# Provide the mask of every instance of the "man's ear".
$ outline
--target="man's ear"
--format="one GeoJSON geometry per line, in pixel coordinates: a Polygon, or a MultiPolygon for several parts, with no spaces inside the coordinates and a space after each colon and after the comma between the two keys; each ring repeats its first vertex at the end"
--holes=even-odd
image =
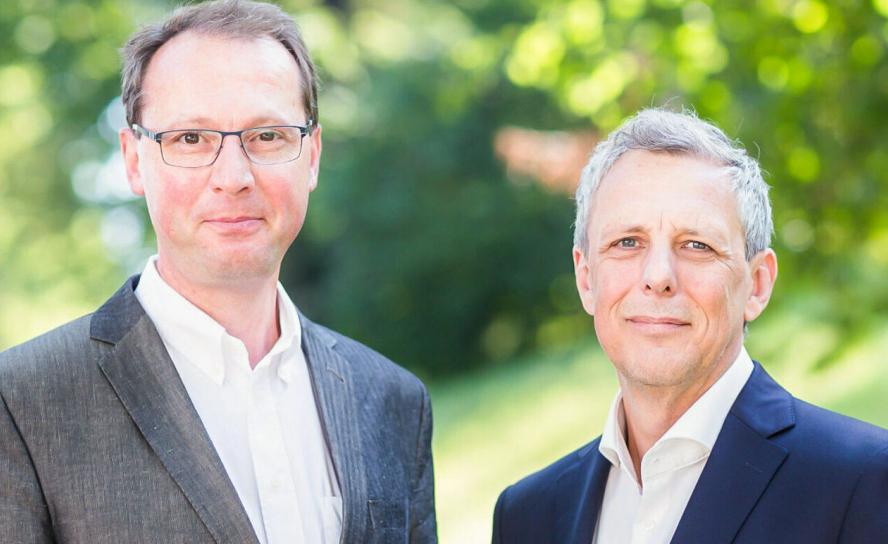
{"type": "Polygon", "coordinates": [[[752,282],[752,290],[746,302],[744,312],[744,320],[750,322],[757,318],[765,309],[770,299],[776,280],[778,272],[777,258],[776,254],[771,248],[767,248],[754,256],[750,263],[750,270],[752,282]]]}
{"type": "Polygon", "coordinates": [[[130,187],[133,193],[139,196],[144,196],[145,192],[141,177],[139,168],[138,139],[131,128],[127,127],[122,129],[118,132],[121,151],[123,158],[127,179],[130,187]]]}
{"type": "Polygon", "coordinates": [[[594,316],[595,304],[595,293],[592,287],[591,270],[589,262],[583,251],[574,245],[573,252],[573,259],[575,275],[575,279],[578,292],[583,307],[590,316],[594,316]]]}
{"type": "Polygon", "coordinates": [[[322,153],[322,128],[319,123],[315,128],[310,137],[306,137],[309,141],[310,160],[309,167],[309,190],[312,191],[317,187],[319,174],[321,151],[322,153]]]}

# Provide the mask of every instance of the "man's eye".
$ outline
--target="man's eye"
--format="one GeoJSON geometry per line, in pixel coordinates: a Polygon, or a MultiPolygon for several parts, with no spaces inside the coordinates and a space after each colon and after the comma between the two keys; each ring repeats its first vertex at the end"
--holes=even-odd
{"type": "Polygon", "coordinates": [[[690,241],[686,243],[686,247],[688,247],[691,249],[699,251],[706,251],[712,249],[707,244],[697,241],[690,241]]]}
{"type": "Polygon", "coordinates": [[[622,248],[635,248],[638,244],[636,239],[630,238],[625,238],[618,241],[616,245],[622,248]]]}
{"type": "Polygon", "coordinates": [[[259,133],[258,138],[260,141],[269,142],[276,140],[280,136],[276,132],[270,131],[266,131],[259,133]]]}
{"type": "Polygon", "coordinates": [[[200,133],[196,132],[186,132],[179,135],[178,141],[187,144],[197,144],[201,142],[201,137],[200,133]]]}

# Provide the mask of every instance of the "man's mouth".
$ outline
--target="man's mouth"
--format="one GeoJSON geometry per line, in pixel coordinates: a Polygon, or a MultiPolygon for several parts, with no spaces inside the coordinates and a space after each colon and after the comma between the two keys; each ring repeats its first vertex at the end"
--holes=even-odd
{"type": "Polygon", "coordinates": [[[645,332],[654,334],[674,332],[690,325],[691,323],[680,318],[668,316],[634,315],[625,320],[635,327],[645,332]]]}
{"type": "Polygon", "coordinates": [[[230,233],[247,233],[257,228],[262,221],[261,217],[242,215],[237,216],[225,216],[209,218],[203,222],[218,230],[230,233]]]}

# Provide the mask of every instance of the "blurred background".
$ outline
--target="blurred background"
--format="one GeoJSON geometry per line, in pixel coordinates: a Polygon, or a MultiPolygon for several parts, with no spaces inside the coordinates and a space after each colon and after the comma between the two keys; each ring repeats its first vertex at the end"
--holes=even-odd
{"type": "MultiPolygon", "coordinates": [[[[440,536],[443,542],[487,542],[494,499],[504,486],[598,436],[616,387],[613,372],[596,343],[591,319],[582,312],[575,292],[571,261],[572,192],[580,169],[596,141],[638,108],[665,104],[690,107],[744,143],[769,172],[781,273],[770,309],[751,327],[748,350],[798,396],[884,426],[888,424],[888,367],[888,146],[884,143],[888,116],[888,0],[571,0],[387,0],[280,1],[298,19],[323,78],[320,103],[325,145],[319,189],[313,193],[307,224],[285,261],[282,281],[298,305],[312,318],[363,341],[414,371],[431,385],[436,427],[434,439],[440,536]]],[[[94,309],[153,253],[153,235],[142,202],[129,193],[117,148],[116,131],[125,123],[119,97],[119,48],[138,25],[161,17],[172,4],[159,0],[2,0],[0,15],[0,350],[94,309]]]]}

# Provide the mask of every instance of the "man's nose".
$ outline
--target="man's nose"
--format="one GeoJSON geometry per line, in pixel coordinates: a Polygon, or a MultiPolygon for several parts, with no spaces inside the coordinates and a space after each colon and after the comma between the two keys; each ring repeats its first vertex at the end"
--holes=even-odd
{"type": "Polygon", "coordinates": [[[223,139],[218,156],[213,166],[212,178],[213,190],[236,194],[249,189],[256,183],[252,171],[252,164],[247,156],[237,135],[228,135],[223,139]]]}
{"type": "Polygon", "coordinates": [[[646,293],[661,295],[670,295],[675,293],[677,284],[674,266],[674,256],[668,247],[652,247],[646,256],[643,273],[643,288],[646,293]]]}

